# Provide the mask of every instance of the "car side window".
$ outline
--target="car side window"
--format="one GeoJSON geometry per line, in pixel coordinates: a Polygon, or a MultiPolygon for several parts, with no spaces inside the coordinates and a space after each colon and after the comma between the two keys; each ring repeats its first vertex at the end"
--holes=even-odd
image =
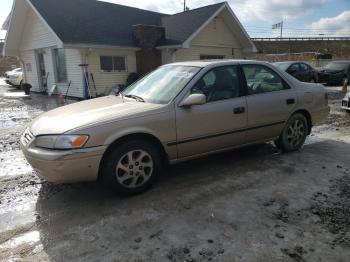
{"type": "Polygon", "coordinates": [[[227,66],[215,68],[206,73],[191,89],[191,94],[204,94],[207,98],[207,102],[212,102],[234,98],[239,97],[240,93],[240,83],[237,66],[227,66]]]}
{"type": "Polygon", "coordinates": [[[289,67],[287,71],[290,72],[299,72],[300,71],[299,64],[295,63],[296,64],[293,64],[289,67]]]}
{"type": "Polygon", "coordinates": [[[265,66],[261,65],[243,65],[243,71],[245,75],[247,86],[248,91],[248,95],[260,94],[265,93],[284,90],[290,88],[282,79],[278,74],[271,69],[265,66]]]}
{"type": "Polygon", "coordinates": [[[302,72],[309,71],[310,69],[308,65],[301,63],[300,66],[302,72]]]}

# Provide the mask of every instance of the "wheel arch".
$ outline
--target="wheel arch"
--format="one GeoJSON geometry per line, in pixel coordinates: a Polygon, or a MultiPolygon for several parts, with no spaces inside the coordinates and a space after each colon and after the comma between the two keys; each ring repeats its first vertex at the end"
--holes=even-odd
{"type": "Polygon", "coordinates": [[[299,109],[292,114],[293,115],[298,113],[304,115],[306,117],[308,124],[308,135],[312,134],[311,133],[312,127],[312,117],[309,111],[305,109],[299,109]]]}
{"type": "Polygon", "coordinates": [[[169,158],[164,147],[164,146],[158,138],[151,134],[143,132],[136,132],[138,133],[127,134],[120,137],[113,141],[106,149],[100,162],[99,169],[98,178],[99,180],[102,176],[104,165],[106,158],[111,151],[115,149],[118,145],[127,141],[134,140],[142,140],[151,142],[161,153],[162,160],[163,164],[167,165],[169,162],[169,158]]]}

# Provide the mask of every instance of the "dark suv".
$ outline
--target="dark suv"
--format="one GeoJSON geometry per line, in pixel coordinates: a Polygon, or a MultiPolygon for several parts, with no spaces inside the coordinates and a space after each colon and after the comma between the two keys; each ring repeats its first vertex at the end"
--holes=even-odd
{"type": "Polygon", "coordinates": [[[303,62],[275,62],[277,63],[273,63],[273,65],[284,71],[285,71],[294,77],[303,82],[311,82],[315,83],[318,82],[318,73],[314,68],[307,64],[303,62]]]}

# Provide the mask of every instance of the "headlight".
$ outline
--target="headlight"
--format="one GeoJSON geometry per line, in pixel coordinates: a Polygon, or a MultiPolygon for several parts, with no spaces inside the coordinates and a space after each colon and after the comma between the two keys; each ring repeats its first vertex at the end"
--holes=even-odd
{"type": "Polygon", "coordinates": [[[69,135],[53,136],[47,135],[49,136],[38,136],[35,140],[35,146],[38,147],[50,149],[76,149],[81,148],[85,145],[89,138],[87,135],[69,135]]]}

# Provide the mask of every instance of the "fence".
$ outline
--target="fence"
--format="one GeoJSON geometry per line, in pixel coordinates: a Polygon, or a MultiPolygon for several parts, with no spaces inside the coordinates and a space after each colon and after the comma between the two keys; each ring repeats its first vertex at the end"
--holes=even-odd
{"type": "Polygon", "coordinates": [[[346,41],[350,40],[350,37],[297,37],[293,38],[251,38],[252,41],[346,41]]]}
{"type": "Polygon", "coordinates": [[[273,62],[294,61],[302,61],[306,62],[314,67],[322,67],[329,63],[329,62],[337,60],[350,60],[345,58],[339,57],[335,57],[332,59],[317,59],[316,57],[316,53],[312,52],[304,52],[302,53],[295,53],[273,54],[253,54],[248,56],[247,59],[262,61],[273,62]]]}

